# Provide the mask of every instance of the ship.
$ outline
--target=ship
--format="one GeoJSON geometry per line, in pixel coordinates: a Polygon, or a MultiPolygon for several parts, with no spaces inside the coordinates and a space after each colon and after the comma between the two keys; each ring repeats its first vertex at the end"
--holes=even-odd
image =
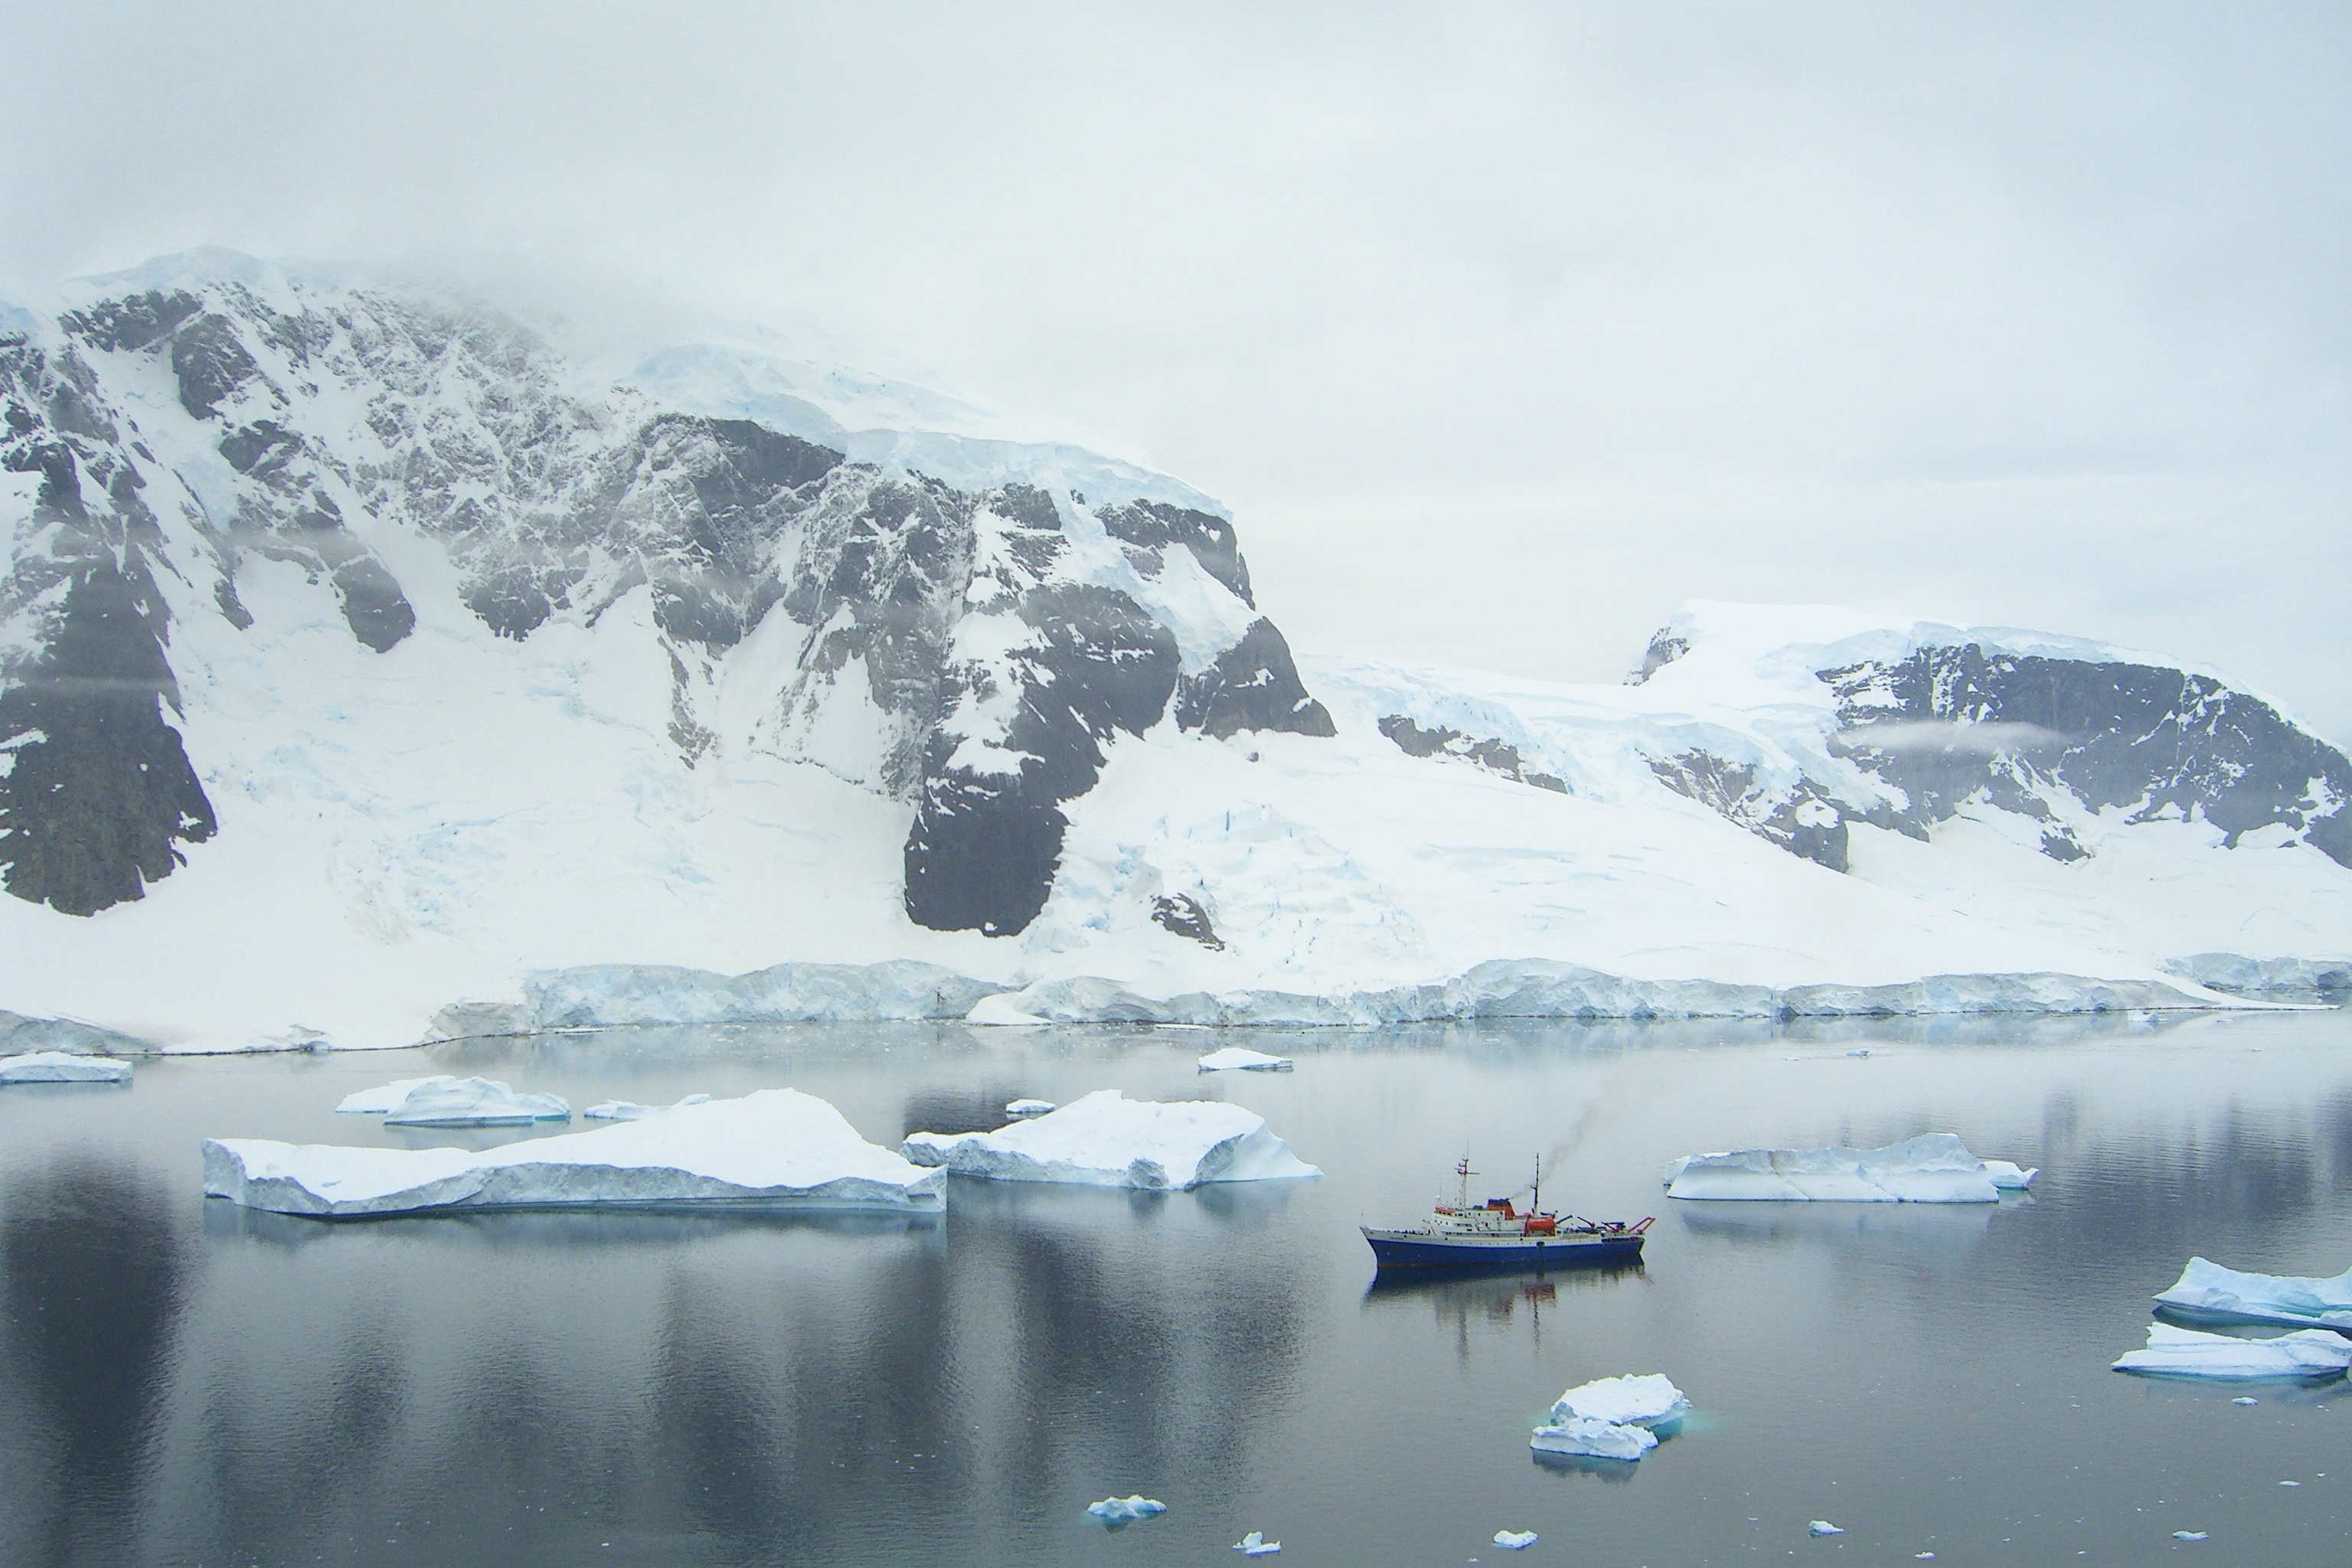
{"type": "Polygon", "coordinates": [[[1509,1198],[1492,1198],[1475,1207],[1467,1201],[1468,1181],[1475,1173],[1466,1156],[1454,1169],[1460,1184],[1454,1205],[1437,1205],[1431,1218],[1416,1227],[1401,1229],[1360,1228],[1373,1251],[1378,1271],[1421,1268],[1545,1269],[1639,1262],[1652,1215],[1632,1222],[1593,1220],[1540,1210],[1540,1164],[1538,1161],[1529,1209],[1522,1213],[1509,1198]]]}

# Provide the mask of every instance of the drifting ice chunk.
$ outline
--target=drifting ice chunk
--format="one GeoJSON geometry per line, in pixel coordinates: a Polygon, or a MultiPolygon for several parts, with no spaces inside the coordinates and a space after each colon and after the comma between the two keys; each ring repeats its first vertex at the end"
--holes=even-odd
{"type": "Polygon", "coordinates": [[[2184,1542],[2200,1542],[2209,1539],[2209,1532],[2181,1530],[2172,1532],[2174,1539],[2184,1542]]]}
{"type": "Polygon", "coordinates": [[[1658,1438],[1645,1427],[1574,1415],[1534,1429],[1529,1447],[1538,1452],[1636,1461],[1658,1444],[1658,1438]]]}
{"type": "Polygon", "coordinates": [[[2302,1328],[2335,1328],[2352,1333],[2352,1269],[2334,1278],[2298,1278],[2234,1271],[2196,1256],[2190,1259],[2179,1281],[2154,1300],[2174,1312],[2209,1321],[2273,1324],[2302,1328]]]}
{"type": "Polygon", "coordinates": [[[634,1102],[610,1100],[593,1105],[582,1112],[583,1119],[606,1121],[635,1121],[710,1101],[709,1094],[693,1094],[667,1106],[641,1104],[634,1102]]]}
{"type": "Polygon", "coordinates": [[[127,1082],[132,1078],[132,1066],[129,1061],[51,1051],[37,1051],[0,1058],[0,1084],[72,1082],[127,1082]]]}
{"type": "Polygon", "coordinates": [[[1824,1537],[1839,1535],[1844,1533],[1842,1529],[1824,1520],[1816,1520],[1810,1522],[1808,1527],[1809,1534],[1813,1537],[1824,1537]]]}
{"type": "Polygon", "coordinates": [[[674,1109],[648,1121],[509,1144],[490,1151],[359,1149],[252,1140],[205,1141],[205,1194],[279,1213],[341,1217],[471,1209],[688,1205],[937,1212],[945,1202],[943,1179],[864,1141],[830,1103],[789,1089],[674,1109]]]}
{"type": "Polygon", "coordinates": [[[1984,1163],[1988,1175],[1997,1189],[2011,1191],[2023,1191],[2029,1189],[2039,1173],[2038,1168],[2023,1168],[2011,1162],[1987,1159],[1984,1163]]]}
{"type": "Polygon", "coordinates": [[[2325,1330],[2305,1330],[2266,1340],[2252,1340],[2150,1323],[2147,1347],[2129,1352],[2114,1363],[2114,1370],[2148,1374],[2218,1380],[2288,1379],[2320,1381],[2342,1375],[2352,1366],[2352,1341],[2325,1330]]]}
{"type": "Polygon", "coordinates": [[[387,1125],[472,1126],[527,1125],[536,1121],[570,1121],[570,1106],[558,1096],[541,1094],[518,1094],[503,1081],[438,1075],[399,1081],[346,1096],[337,1106],[338,1114],[383,1114],[387,1125]]]}
{"type": "Polygon", "coordinates": [[[2001,1186],[2025,1187],[2038,1173],[2007,1163],[1989,1163],[1969,1152],[1956,1134],[1934,1132],[1874,1151],[1835,1147],[1804,1150],[1752,1150],[1685,1156],[1669,1165],[1664,1176],[1669,1198],[1704,1200],[1959,1203],[1995,1203],[2001,1186]]]}
{"type": "Polygon", "coordinates": [[[1282,1549],[1280,1542],[1265,1542],[1262,1531],[1252,1531],[1241,1542],[1234,1543],[1234,1549],[1251,1556],[1256,1556],[1279,1553],[1282,1549]]]}
{"type": "Polygon", "coordinates": [[[1495,1544],[1514,1551],[1523,1550],[1539,1539],[1535,1531],[1498,1531],[1493,1538],[1495,1544]]]}
{"type": "Polygon", "coordinates": [[[1166,1504],[1134,1493],[1125,1499],[1114,1498],[1107,1499],[1090,1505],[1087,1511],[1111,1529],[1167,1512],[1166,1504]]]}
{"type": "Polygon", "coordinates": [[[1663,1374],[1643,1374],[1597,1380],[1568,1389],[1551,1409],[1551,1422],[1557,1426],[1577,1416],[1620,1425],[1633,1425],[1655,1430],[1677,1425],[1692,1408],[1685,1395],[1663,1374]]]}
{"type": "Polygon", "coordinates": [[[1297,1160],[1259,1116],[1240,1107],[1212,1101],[1128,1101],[1117,1089],[1096,1091],[1048,1113],[993,1131],[949,1134],[919,1131],[906,1139],[900,1153],[916,1165],[942,1166],[952,1174],[984,1178],[1181,1190],[1206,1183],[1318,1177],[1320,1171],[1297,1160]]]}
{"type": "Polygon", "coordinates": [[[1015,1120],[1024,1120],[1048,1114],[1056,1109],[1055,1102],[1035,1099],[1020,1099],[1009,1102],[1005,1107],[1005,1115],[1015,1120]]]}
{"type": "Polygon", "coordinates": [[[1290,1058],[1274,1056],[1240,1047],[1227,1047],[1198,1058],[1197,1070],[1203,1072],[1231,1070],[1270,1071],[1291,1071],[1295,1064],[1290,1058]]]}
{"type": "Polygon", "coordinates": [[[454,1075],[435,1076],[398,1080],[373,1089],[354,1092],[344,1097],[336,1109],[337,1114],[364,1114],[385,1115],[400,1108],[410,1093],[421,1088],[454,1085],[459,1081],[454,1075]]]}

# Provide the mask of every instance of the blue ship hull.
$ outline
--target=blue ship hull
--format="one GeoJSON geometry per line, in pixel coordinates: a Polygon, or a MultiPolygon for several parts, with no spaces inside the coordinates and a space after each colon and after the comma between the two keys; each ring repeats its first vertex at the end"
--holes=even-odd
{"type": "Polygon", "coordinates": [[[1560,1268],[1636,1262],[1641,1257],[1644,1239],[1640,1234],[1462,1239],[1441,1238],[1418,1231],[1381,1231],[1361,1226],[1380,1269],[1424,1268],[1560,1268]]]}

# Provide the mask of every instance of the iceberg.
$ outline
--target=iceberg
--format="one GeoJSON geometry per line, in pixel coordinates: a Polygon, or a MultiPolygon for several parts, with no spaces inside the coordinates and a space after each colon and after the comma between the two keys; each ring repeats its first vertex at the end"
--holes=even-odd
{"type": "Polygon", "coordinates": [[[1098,1090],[1047,1113],[992,1131],[951,1134],[920,1131],[908,1137],[899,1152],[916,1166],[942,1167],[951,1174],[979,1178],[1181,1190],[1206,1183],[1291,1179],[1321,1175],[1319,1170],[1298,1160],[1258,1115],[1241,1107],[1214,1101],[1129,1101],[1118,1089],[1098,1090]]]}
{"type": "Polygon", "coordinates": [[[1816,1538],[1840,1535],[1844,1533],[1843,1530],[1825,1520],[1814,1520],[1809,1523],[1808,1530],[1809,1535],[1816,1538]]]}
{"type": "Polygon", "coordinates": [[[1539,1538],[1535,1531],[1516,1531],[1505,1530],[1496,1531],[1493,1538],[1494,1543],[1507,1550],[1520,1551],[1534,1543],[1539,1538]]]}
{"type": "Polygon", "coordinates": [[[1687,1397],[1663,1374],[1642,1374],[1600,1379],[1568,1389],[1551,1409],[1551,1423],[1560,1426],[1574,1416],[1657,1430],[1675,1426],[1691,1409],[1687,1397]]]}
{"type": "Polygon", "coordinates": [[[387,1125],[474,1126],[527,1125],[536,1121],[570,1121],[568,1103],[554,1095],[517,1094],[507,1083],[478,1078],[460,1079],[449,1074],[400,1080],[348,1095],[337,1106],[337,1114],[373,1114],[385,1116],[387,1125]]]}
{"type": "Polygon", "coordinates": [[[1015,1120],[1023,1120],[1048,1114],[1056,1109],[1055,1102],[1037,1099],[1024,1098],[1010,1101],[1005,1107],[1005,1115],[1015,1120]]]}
{"type": "Polygon", "coordinates": [[[489,1151],[368,1149],[248,1140],[206,1140],[203,1146],[206,1194],[271,1212],[336,1218],[489,1209],[668,1206],[939,1211],[946,1204],[943,1179],[863,1140],[831,1103],[793,1089],[772,1089],[672,1110],[650,1120],[508,1144],[489,1151]]]}
{"type": "Polygon", "coordinates": [[[2128,1352],[2114,1363],[2114,1370],[2152,1375],[2231,1381],[2285,1379],[2316,1382],[2344,1375],[2352,1365],[2352,1341],[2325,1330],[2301,1330],[2271,1339],[2246,1339],[2151,1323],[2146,1348],[2128,1352]]]}
{"type": "Polygon", "coordinates": [[[1565,1419],[1534,1428],[1529,1447],[1541,1453],[1637,1461],[1659,1442],[1657,1436],[1644,1426],[1619,1424],[1573,1415],[1565,1419]]]}
{"type": "Polygon", "coordinates": [[[1664,1176],[1669,1198],[1691,1200],[1957,1203],[1996,1203],[2001,1190],[2025,1190],[2039,1173],[2007,1162],[1980,1161],[1952,1133],[1930,1133],[1873,1151],[1836,1147],[1802,1150],[1751,1150],[1689,1155],[1671,1163],[1664,1176]]]}
{"type": "Polygon", "coordinates": [[[1197,1070],[1204,1072],[1232,1070],[1264,1071],[1291,1071],[1295,1066],[1291,1058],[1275,1056],[1239,1047],[1227,1047],[1201,1057],[1198,1060],[1197,1070]]]}
{"type": "Polygon", "coordinates": [[[1282,1549],[1280,1542],[1265,1542],[1262,1531],[1253,1531],[1245,1535],[1242,1541],[1234,1543],[1234,1549],[1251,1556],[1267,1555],[1279,1553],[1282,1549]]]}
{"type": "Polygon", "coordinates": [[[129,1061],[43,1049],[0,1058],[0,1084],[83,1082],[128,1082],[132,1078],[133,1068],[129,1061]]]}
{"type": "Polygon", "coordinates": [[[650,1105],[617,1100],[604,1101],[589,1107],[581,1113],[585,1120],[632,1121],[708,1102],[712,1099],[709,1095],[698,1093],[688,1096],[672,1105],[650,1105]]]}
{"type": "Polygon", "coordinates": [[[1129,1523],[1157,1516],[1167,1511],[1165,1503],[1137,1494],[1123,1499],[1114,1498],[1105,1499],[1089,1506],[1086,1512],[1100,1521],[1108,1528],[1116,1529],[1129,1523]]]}
{"type": "Polygon", "coordinates": [[[2177,1282],[2154,1299],[2169,1312],[2205,1321],[2281,1325],[2294,1328],[2328,1328],[2352,1334],[2352,1270],[2332,1278],[2285,1277],[2231,1270],[2200,1257],[2192,1257],[2177,1282]]]}

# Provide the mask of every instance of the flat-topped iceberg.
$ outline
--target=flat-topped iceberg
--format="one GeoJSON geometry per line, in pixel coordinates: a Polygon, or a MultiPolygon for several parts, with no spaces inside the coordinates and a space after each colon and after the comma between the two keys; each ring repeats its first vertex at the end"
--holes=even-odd
{"type": "Polygon", "coordinates": [[[1596,1380],[1568,1389],[1552,1407],[1551,1419],[1556,1426],[1576,1415],[1622,1425],[1634,1425],[1654,1430],[1676,1426],[1692,1408],[1686,1396],[1664,1374],[1631,1374],[1596,1380]]]}
{"type": "Polygon", "coordinates": [[[2171,1312],[2209,1321],[2271,1324],[2299,1328],[2328,1328],[2352,1334],[2352,1270],[2332,1278],[2285,1277],[2231,1270],[2200,1257],[2191,1258],[2179,1281],[2154,1299],[2171,1312]]]}
{"type": "Polygon", "coordinates": [[[1215,1101],[1129,1101],[1116,1089],[1087,1095],[1055,1110],[992,1131],[948,1134],[922,1131],[908,1136],[900,1152],[916,1165],[943,1167],[952,1174],[999,1180],[1052,1182],[1157,1189],[1186,1189],[1206,1183],[1288,1179],[1320,1175],[1319,1170],[1298,1160],[1258,1115],[1240,1107],[1215,1101]]]}
{"type": "Polygon", "coordinates": [[[0,1058],[0,1085],[12,1084],[74,1082],[127,1082],[132,1078],[133,1068],[129,1061],[43,1049],[0,1058]]]}
{"type": "Polygon", "coordinates": [[[1291,1058],[1276,1056],[1240,1047],[1227,1047],[1198,1058],[1197,1070],[1205,1072],[1233,1070],[1261,1071],[1291,1071],[1295,1066],[1291,1058]]]}
{"type": "Polygon", "coordinates": [[[1748,1150],[1684,1156],[1671,1163],[1664,1175],[1669,1198],[1692,1200],[1955,1203],[1993,1203],[2003,1190],[2024,1190],[2039,1173],[2007,1162],[1987,1162],[1971,1153],[1954,1133],[1929,1133],[1873,1151],[1834,1147],[1798,1150],[1748,1150]]]}
{"type": "Polygon", "coordinates": [[[794,1090],[773,1089],[671,1110],[667,1115],[587,1131],[526,1141],[487,1151],[365,1149],[252,1140],[205,1141],[205,1194],[272,1212],[334,1217],[521,1208],[695,1206],[937,1211],[945,1204],[943,1179],[863,1140],[830,1102],[794,1090]]]}
{"type": "Polygon", "coordinates": [[[635,1121],[708,1102],[713,1098],[705,1092],[686,1096],[672,1105],[652,1105],[619,1100],[606,1100],[589,1107],[581,1113],[587,1120],[624,1121],[635,1121]]]}
{"type": "Polygon", "coordinates": [[[1614,1423],[1572,1415],[1566,1419],[1534,1428],[1529,1446],[1535,1452],[1576,1457],[1636,1461],[1658,1444],[1658,1437],[1644,1426],[1614,1423]]]}
{"type": "Polygon", "coordinates": [[[1024,1098],[1009,1101],[1003,1110],[1007,1117],[1015,1120],[1025,1120],[1051,1113],[1056,1109],[1055,1102],[1034,1098],[1024,1098]]]}
{"type": "Polygon", "coordinates": [[[2352,1341],[2325,1330],[2303,1330],[2269,1339],[2246,1339],[2155,1323],[2148,1325],[2147,1347],[2126,1353],[2114,1363],[2114,1370],[2145,1374],[2225,1381],[2290,1379],[2316,1382],[2344,1375],[2352,1365],[2352,1341]]]}
{"type": "Polygon", "coordinates": [[[434,1126],[525,1126],[539,1121],[570,1121],[572,1113],[566,1101],[552,1094],[519,1094],[504,1081],[442,1075],[402,1080],[346,1096],[337,1106],[338,1114],[382,1114],[387,1125],[434,1126]]]}

